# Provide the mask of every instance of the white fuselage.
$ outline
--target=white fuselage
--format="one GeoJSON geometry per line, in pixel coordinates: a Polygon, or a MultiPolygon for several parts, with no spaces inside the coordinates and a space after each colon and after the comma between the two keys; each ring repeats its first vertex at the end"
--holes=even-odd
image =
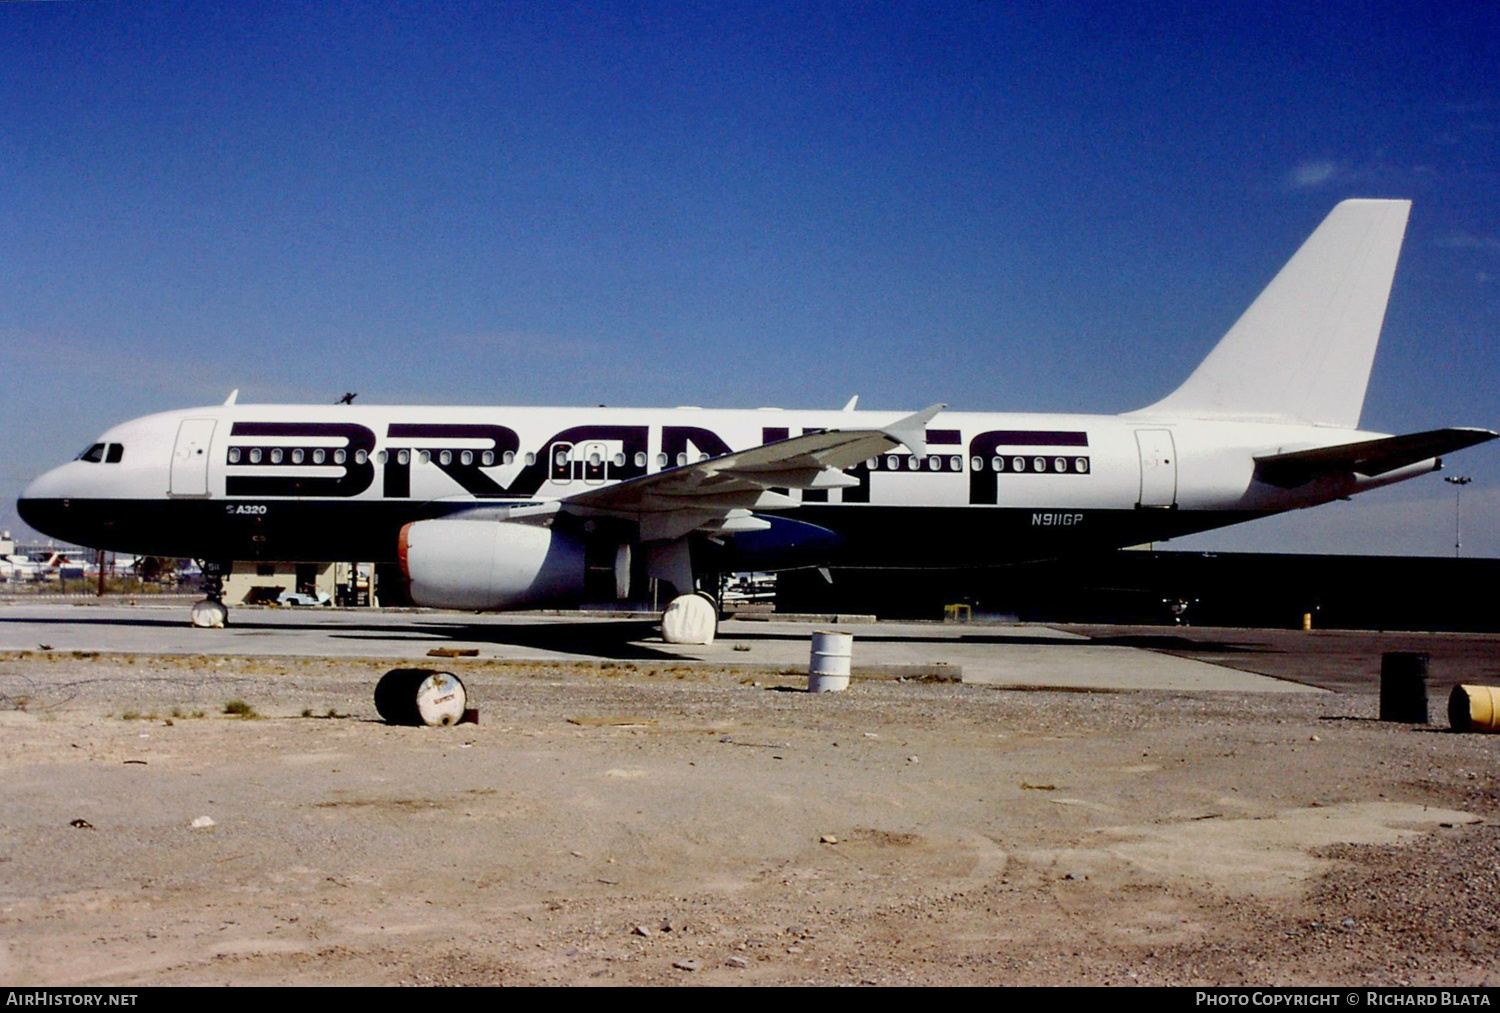
{"type": "MultiPolygon", "coordinates": [[[[893,422],[898,413],[770,410],[233,405],[160,413],[115,426],[97,439],[105,448],[46,473],[26,490],[20,508],[33,527],[80,544],[123,551],[198,557],[324,560],[392,558],[400,524],[490,506],[563,501],[578,492],[819,430],[874,428],[893,422]]],[[[857,485],[790,492],[795,504],[776,511],[853,538],[837,558],[848,565],[963,565],[1053,555],[1075,549],[1131,544],[1324,502],[1431,471],[1437,462],[1429,459],[1370,479],[1351,474],[1323,477],[1288,490],[1257,480],[1255,457],[1378,438],[1381,434],[1302,424],[1115,416],[944,412],[928,423],[926,454],[917,459],[904,446],[846,470],[857,485]]]]}

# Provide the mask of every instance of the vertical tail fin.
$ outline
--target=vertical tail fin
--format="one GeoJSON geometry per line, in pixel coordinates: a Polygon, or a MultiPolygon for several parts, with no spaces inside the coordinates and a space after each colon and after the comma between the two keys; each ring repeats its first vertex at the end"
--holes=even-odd
{"type": "Polygon", "coordinates": [[[1353,199],[1339,203],[1179,389],[1137,414],[1214,418],[1287,420],[1350,428],[1357,427],[1410,207],[1410,201],[1353,199]]]}

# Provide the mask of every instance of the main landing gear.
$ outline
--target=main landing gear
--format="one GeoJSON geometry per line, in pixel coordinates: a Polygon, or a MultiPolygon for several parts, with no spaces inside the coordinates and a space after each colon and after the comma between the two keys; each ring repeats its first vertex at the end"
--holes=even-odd
{"type": "Polygon", "coordinates": [[[204,598],[192,605],[191,620],[193,627],[206,628],[223,628],[228,622],[228,608],[222,603],[224,573],[228,567],[224,563],[203,561],[202,565],[204,598]]]}

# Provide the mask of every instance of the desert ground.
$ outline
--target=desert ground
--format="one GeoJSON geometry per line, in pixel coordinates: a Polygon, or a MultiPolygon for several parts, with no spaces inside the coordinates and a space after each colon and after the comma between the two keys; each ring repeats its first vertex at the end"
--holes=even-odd
{"type": "MultiPolygon", "coordinates": [[[[0,652],[0,974],[8,985],[961,984],[1500,985],[1500,736],[1451,734],[1435,689],[1430,727],[1376,721],[1380,640],[1288,641],[1241,631],[1169,631],[1073,630],[1116,646],[1130,639],[1299,682],[1302,692],[1193,691],[999,685],[860,677],[842,694],[809,694],[795,673],[723,638],[730,665],[644,654],[628,660],[457,658],[439,664],[463,678],[480,723],[443,728],[391,727],[378,719],[370,694],[392,659],[17,649],[0,652]]],[[[1451,657],[1465,680],[1500,682],[1500,638],[1407,636],[1401,646],[1432,646],[1434,674],[1451,657]]]]}

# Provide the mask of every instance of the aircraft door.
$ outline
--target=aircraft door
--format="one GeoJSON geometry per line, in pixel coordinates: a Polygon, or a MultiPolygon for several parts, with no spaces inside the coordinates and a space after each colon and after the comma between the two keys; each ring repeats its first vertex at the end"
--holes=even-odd
{"type": "Polygon", "coordinates": [[[1140,495],[1137,506],[1141,508],[1170,508],[1175,506],[1177,486],[1177,472],[1175,447],[1171,432],[1167,430],[1137,430],[1136,435],[1140,456],[1141,474],[1140,495]]]}
{"type": "Polygon", "coordinates": [[[574,466],[573,453],[573,444],[565,442],[555,442],[549,449],[549,476],[551,481],[558,484],[569,484],[573,477],[574,466]]]}
{"type": "Polygon", "coordinates": [[[583,463],[583,474],[585,482],[589,484],[602,484],[607,478],[608,448],[604,443],[591,442],[584,446],[582,455],[583,463]]]}
{"type": "Polygon", "coordinates": [[[170,471],[169,496],[208,496],[208,453],[216,421],[210,418],[184,419],[180,424],[174,448],[170,471]]]}

